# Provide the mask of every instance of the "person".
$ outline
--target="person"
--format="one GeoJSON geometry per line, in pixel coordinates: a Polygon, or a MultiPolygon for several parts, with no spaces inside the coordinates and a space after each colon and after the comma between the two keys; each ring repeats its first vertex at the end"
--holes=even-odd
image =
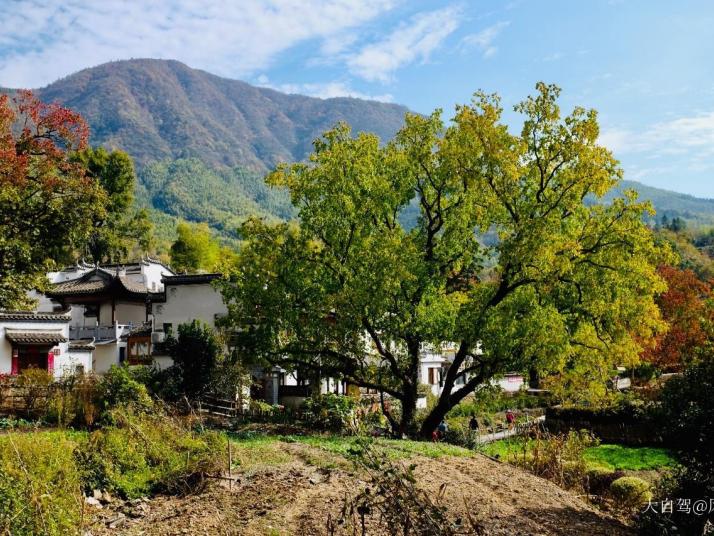
{"type": "Polygon", "coordinates": [[[469,423],[469,428],[472,432],[474,431],[478,431],[479,427],[479,424],[477,419],[475,415],[472,415],[470,420],[469,423]]]}
{"type": "Polygon", "coordinates": [[[513,426],[515,421],[515,416],[511,409],[508,409],[506,413],[506,421],[510,430],[513,426]]]}
{"type": "Polygon", "coordinates": [[[448,425],[444,419],[442,419],[437,428],[439,435],[439,439],[444,439],[448,430],[448,425]]]}

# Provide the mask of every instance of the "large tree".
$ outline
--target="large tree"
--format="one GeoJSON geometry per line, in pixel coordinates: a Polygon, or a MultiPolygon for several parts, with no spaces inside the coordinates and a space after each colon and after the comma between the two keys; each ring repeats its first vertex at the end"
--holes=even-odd
{"type": "Polygon", "coordinates": [[[82,164],[86,171],[87,175],[97,180],[107,194],[106,212],[102,213],[95,213],[93,219],[93,229],[86,246],[89,254],[95,262],[119,262],[125,260],[132,250],[139,249],[144,253],[149,253],[152,243],[152,226],[146,210],[136,210],[133,205],[136,180],[133,161],[127,153],[117,150],[109,152],[104,147],[86,149],[75,154],[72,159],[82,164]]]}
{"type": "Polygon", "coordinates": [[[665,286],[653,267],[660,252],[642,218],[651,208],[629,193],[607,205],[594,202],[619,182],[622,171],[608,150],[597,144],[599,131],[595,112],[578,108],[563,118],[557,103],[559,88],[539,83],[536,94],[514,108],[525,117],[520,135],[513,134],[501,120],[502,110],[497,96],[477,93],[471,105],[458,106],[452,125],[445,126],[438,111],[428,117],[407,114],[405,127],[385,146],[369,133],[355,136],[342,124],[316,141],[309,162],[280,167],[268,177],[271,183],[289,188],[300,222],[271,225],[252,220],[243,227],[245,241],[235,273],[223,284],[232,322],[239,326],[244,349],[280,365],[337,376],[361,386],[375,388],[401,402],[399,422],[391,415],[395,429],[403,434],[412,427],[415,414],[420,356],[426,344],[454,343],[454,357],[443,379],[442,395],[421,426],[420,434],[428,436],[443,416],[479,385],[508,370],[561,370],[577,362],[624,363],[635,361],[642,348],[637,344],[662,327],[653,296],[665,286]],[[494,241],[480,238],[487,233],[498,236],[494,241]]]}
{"type": "Polygon", "coordinates": [[[89,129],[80,115],[58,105],[40,103],[31,92],[23,91],[11,99],[7,96],[0,96],[0,308],[24,308],[32,305],[26,291],[47,285],[45,273],[53,261],[66,260],[74,248],[82,244],[87,239],[94,216],[103,214],[105,195],[98,183],[86,175],[83,166],[69,158],[72,152],[85,148],[89,129]]]}

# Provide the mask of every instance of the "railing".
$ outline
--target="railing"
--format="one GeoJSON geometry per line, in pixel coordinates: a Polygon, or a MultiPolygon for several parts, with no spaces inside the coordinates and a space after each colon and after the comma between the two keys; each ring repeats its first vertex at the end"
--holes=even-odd
{"type": "Polygon", "coordinates": [[[224,399],[212,396],[204,396],[197,402],[196,410],[200,413],[224,419],[231,419],[240,422],[250,421],[265,422],[290,423],[298,421],[303,421],[312,417],[311,413],[298,409],[280,406],[269,409],[250,408],[242,407],[236,400],[224,399]]]}
{"type": "Polygon", "coordinates": [[[133,324],[119,324],[117,323],[112,326],[92,326],[86,327],[70,326],[69,331],[69,340],[88,339],[94,338],[95,341],[103,341],[117,339],[124,334],[129,332],[133,328],[133,324]]]}

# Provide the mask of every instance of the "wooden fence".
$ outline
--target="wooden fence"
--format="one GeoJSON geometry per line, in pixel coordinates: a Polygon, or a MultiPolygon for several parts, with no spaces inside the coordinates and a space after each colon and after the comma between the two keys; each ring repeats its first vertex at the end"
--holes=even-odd
{"type": "Polygon", "coordinates": [[[312,414],[306,411],[282,406],[269,409],[264,409],[253,407],[244,407],[239,401],[211,396],[204,396],[196,403],[196,410],[202,414],[220,418],[235,420],[240,422],[247,421],[267,422],[290,423],[308,420],[312,418],[312,414]]]}

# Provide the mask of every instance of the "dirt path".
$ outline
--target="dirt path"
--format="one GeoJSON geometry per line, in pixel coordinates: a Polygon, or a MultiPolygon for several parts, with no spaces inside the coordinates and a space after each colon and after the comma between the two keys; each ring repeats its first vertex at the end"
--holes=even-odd
{"type": "MultiPolygon", "coordinates": [[[[343,459],[307,445],[286,443],[282,446],[290,456],[291,462],[243,475],[231,492],[223,484],[212,484],[202,495],[184,498],[162,497],[152,499],[134,519],[128,516],[122,520],[116,510],[102,509],[91,535],[230,535],[253,536],[280,535],[326,535],[328,518],[337,519],[346,495],[354,495],[364,484],[343,459]],[[117,528],[109,528],[109,524],[118,518],[117,528]]],[[[443,457],[436,459],[418,457],[413,460],[417,465],[416,474],[420,487],[435,494],[443,483],[447,483],[445,503],[450,513],[463,516],[467,509],[484,527],[488,535],[619,535],[632,534],[627,528],[587,505],[572,494],[562,490],[553,484],[512,467],[481,456],[470,458],[443,457]]],[[[375,519],[368,522],[368,535],[383,534],[375,519]]]]}

